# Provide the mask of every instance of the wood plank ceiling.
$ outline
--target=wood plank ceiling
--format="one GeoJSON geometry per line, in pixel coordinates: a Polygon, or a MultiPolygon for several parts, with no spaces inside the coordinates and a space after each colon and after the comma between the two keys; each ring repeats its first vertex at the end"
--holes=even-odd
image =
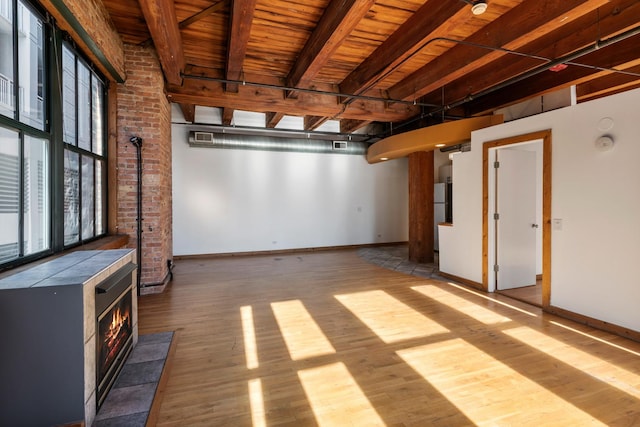
{"type": "Polygon", "coordinates": [[[272,128],[285,116],[303,116],[306,129],[312,131],[327,120],[339,120],[341,132],[350,133],[374,121],[400,126],[412,123],[438,122],[448,118],[480,115],[549,92],[575,85],[579,102],[640,86],[640,0],[488,0],[487,12],[475,16],[470,9],[476,0],[128,0],[103,0],[125,43],[155,44],[166,80],[168,98],[182,107],[186,119],[193,122],[196,106],[219,107],[225,124],[232,122],[234,109],[265,113],[265,127],[272,128]]]}

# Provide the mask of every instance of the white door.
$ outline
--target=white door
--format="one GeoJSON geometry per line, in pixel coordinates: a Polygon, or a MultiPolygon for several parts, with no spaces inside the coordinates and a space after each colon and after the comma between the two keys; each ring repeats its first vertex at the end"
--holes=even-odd
{"type": "Polygon", "coordinates": [[[536,223],[536,153],[532,151],[527,151],[515,149],[501,149],[496,151],[496,157],[499,165],[496,169],[496,211],[499,215],[496,221],[496,263],[498,267],[496,275],[496,289],[502,290],[532,285],[536,285],[536,230],[540,225],[536,223]]]}

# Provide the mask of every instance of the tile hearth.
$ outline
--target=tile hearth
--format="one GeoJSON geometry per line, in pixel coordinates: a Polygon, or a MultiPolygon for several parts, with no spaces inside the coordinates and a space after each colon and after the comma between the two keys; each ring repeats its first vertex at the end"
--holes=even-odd
{"type": "Polygon", "coordinates": [[[109,427],[121,426],[134,427],[145,427],[149,413],[166,360],[173,337],[173,332],[159,333],[139,336],[138,344],[133,350],[98,413],[94,425],[96,427],[109,427]]]}

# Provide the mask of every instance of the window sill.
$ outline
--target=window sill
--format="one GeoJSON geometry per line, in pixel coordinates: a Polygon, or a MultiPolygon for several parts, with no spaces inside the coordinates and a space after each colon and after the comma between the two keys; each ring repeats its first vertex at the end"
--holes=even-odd
{"type": "Polygon", "coordinates": [[[82,250],[101,250],[116,249],[126,247],[129,241],[129,235],[108,235],[90,242],[59,253],[24,264],[14,268],[9,269],[0,273],[0,279],[28,269],[35,266],[75,251],[82,250]]]}

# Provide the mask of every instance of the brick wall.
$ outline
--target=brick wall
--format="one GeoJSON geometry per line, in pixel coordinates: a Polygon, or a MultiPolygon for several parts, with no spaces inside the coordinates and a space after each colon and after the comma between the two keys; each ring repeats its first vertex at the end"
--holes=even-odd
{"type": "Polygon", "coordinates": [[[142,148],[143,216],[141,286],[162,284],[168,273],[167,260],[172,259],[171,124],[171,107],[165,95],[163,75],[154,49],[125,44],[124,51],[127,81],[117,87],[117,214],[118,232],[128,234],[130,238],[129,247],[137,248],[137,201],[136,197],[137,185],[136,148],[129,141],[132,136],[138,136],[143,139],[142,148]]]}
{"type": "Polygon", "coordinates": [[[123,43],[102,1],[98,0],[64,0],[60,1],[46,0],[40,0],[41,4],[53,15],[58,26],[62,29],[70,33],[78,45],[100,69],[107,77],[112,78],[109,72],[87,46],[82,42],[82,38],[77,34],[72,25],[65,20],[61,10],[66,7],[74,16],[114,69],[121,77],[125,77],[125,70],[123,50],[123,43]]]}

